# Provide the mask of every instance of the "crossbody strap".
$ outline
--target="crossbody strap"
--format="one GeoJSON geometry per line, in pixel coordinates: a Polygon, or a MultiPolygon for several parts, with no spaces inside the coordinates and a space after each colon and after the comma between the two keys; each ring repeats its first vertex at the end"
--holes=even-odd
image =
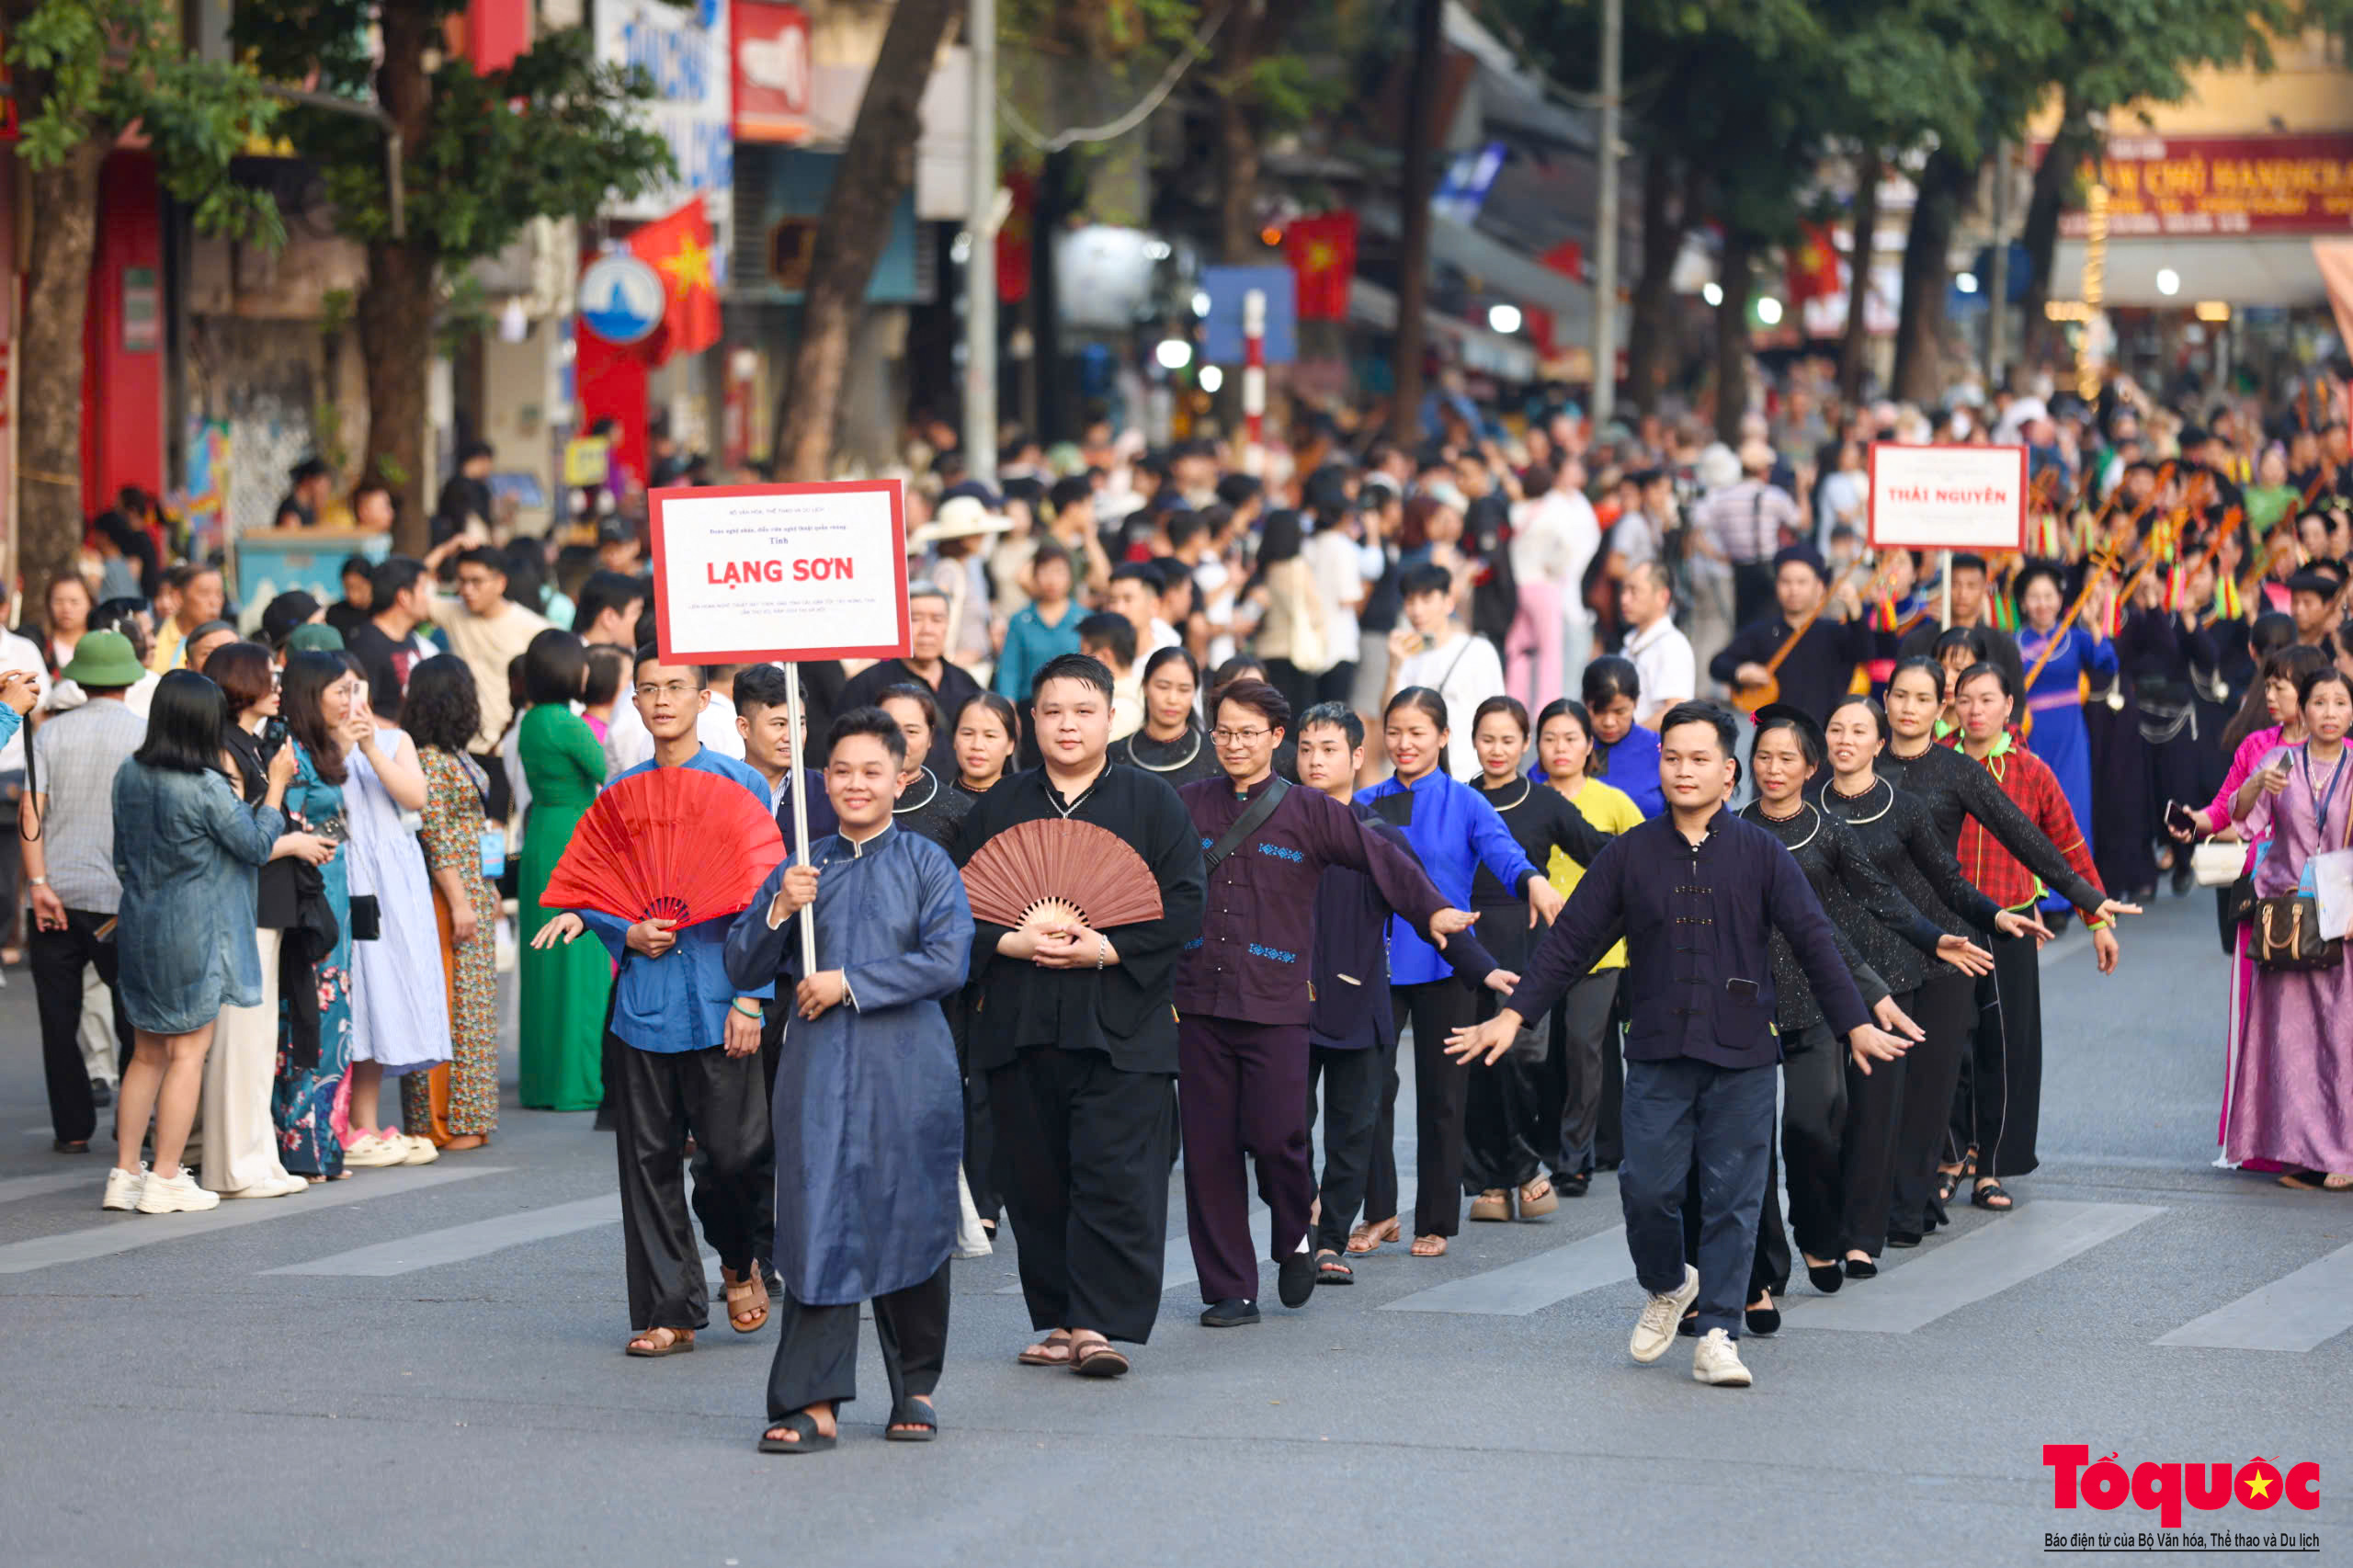
{"type": "Polygon", "coordinates": [[[1278,777],[1270,778],[1263,792],[1251,802],[1220,839],[1204,854],[1205,874],[1213,874],[1219,865],[1261,827],[1271,815],[1290,789],[1289,781],[1278,777]]]}

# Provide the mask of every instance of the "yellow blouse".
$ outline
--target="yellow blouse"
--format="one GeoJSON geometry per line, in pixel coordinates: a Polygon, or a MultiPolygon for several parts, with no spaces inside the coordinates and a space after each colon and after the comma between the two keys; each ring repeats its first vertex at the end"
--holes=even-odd
{"type": "MultiPolygon", "coordinates": [[[[1597,828],[1615,835],[1626,831],[1644,821],[1640,808],[1628,794],[1597,778],[1588,778],[1570,801],[1597,828]]],[[[1564,897],[1572,894],[1586,869],[1556,846],[1551,852],[1547,873],[1552,886],[1564,897]]],[[[1593,967],[1596,971],[1625,967],[1627,957],[1623,939],[1613,945],[1593,967]]]]}

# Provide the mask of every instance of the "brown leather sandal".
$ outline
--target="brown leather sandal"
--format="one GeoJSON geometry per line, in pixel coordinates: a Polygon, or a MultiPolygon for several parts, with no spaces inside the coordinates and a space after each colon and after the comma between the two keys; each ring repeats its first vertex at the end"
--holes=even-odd
{"type": "Polygon", "coordinates": [[[769,1300],[764,1280],[756,1266],[748,1269],[745,1278],[739,1278],[722,1264],[722,1280],[730,1324],[738,1334],[752,1334],[765,1326],[769,1315],[769,1300]]]}
{"type": "Polygon", "coordinates": [[[1402,1237],[1398,1217],[1393,1216],[1380,1223],[1360,1223],[1352,1228],[1347,1244],[1347,1253],[1358,1255],[1372,1253],[1384,1244],[1397,1242],[1402,1237]]]}
{"type": "Polygon", "coordinates": [[[1017,1355],[1017,1362],[1022,1366],[1063,1368],[1072,1364],[1071,1335],[1068,1330],[1057,1328],[1046,1335],[1042,1340],[1029,1346],[1017,1355]]]}
{"type": "Polygon", "coordinates": [[[630,1357],[656,1358],[692,1352],[695,1347],[693,1331],[657,1326],[634,1335],[624,1348],[630,1357]]]}
{"type": "Polygon", "coordinates": [[[1419,1258],[1430,1258],[1440,1257],[1446,1255],[1449,1244],[1448,1238],[1440,1235],[1416,1235],[1410,1250],[1410,1256],[1419,1258]]]}

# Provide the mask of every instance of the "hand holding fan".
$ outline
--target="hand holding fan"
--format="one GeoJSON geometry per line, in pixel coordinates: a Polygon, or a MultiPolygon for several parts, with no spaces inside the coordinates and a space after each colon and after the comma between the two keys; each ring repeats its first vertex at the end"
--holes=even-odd
{"type": "Polygon", "coordinates": [[[663,767],[630,777],[604,790],[581,818],[540,898],[543,908],[589,908],[631,923],[661,917],[679,928],[733,915],[747,907],[762,881],[785,858],[782,838],[773,817],[742,785],[722,776],[684,767],[663,767]]]}
{"type": "Polygon", "coordinates": [[[1016,928],[1047,929],[1078,920],[1097,931],[1158,918],[1163,915],[1161,890],[1142,856],[1105,828],[1080,822],[1040,819],[1017,824],[991,838],[962,869],[971,911],[978,920],[1016,928]]]}

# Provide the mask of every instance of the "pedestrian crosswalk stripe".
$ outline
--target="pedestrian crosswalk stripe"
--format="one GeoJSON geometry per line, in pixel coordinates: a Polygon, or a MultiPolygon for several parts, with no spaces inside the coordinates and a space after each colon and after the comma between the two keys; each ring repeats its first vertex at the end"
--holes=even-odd
{"type": "Polygon", "coordinates": [[[84,1187],[94,1192],[99,1191],[104,1181],[103,1170],[94,1172],[86,1169],[44,1175],[0,1179],[0,1203],[10,1202],[84,1187]]]}
{"type": "Polygon", "coordinates": [[[481,1166],[445,1169],[437,1165],[370,1171],[353,1182],[317,1186],[307,1194],[279,1199],[227,1201],[208,1211],[156,1216],[109,1214],[104,1223],[89,1228],[0,1245],[0,1275],[25,1273],[63,1264],[86,1261],[188,1237],[329,1210],[481,1176],[505,1173],[510,1167],[481,1166]]]}
{"type": "Polygon", "coordinates": [[[1483,1315],[1526,1315],[1576,1295],[1633,1278],[1635,1270],[1628,1251],[1625,1228],[1620,1225],[1510,1264],[1423,1290],[1385,1304],[1383,1310],[1483,1315]]]}
{"type": "Polygon", "coordinates": [[[2309,1352],[2353,1325],[2353,1245],[2347,1245],[2163,1335],[2153,1343],[2159,1346],[2300,1352],[2309,1352]]]}
{"type": "Polygon", "coordinates": [[[2161,1206],[2039,1199],[1966,1235],[1914,1255],[1859,1289],[1851,1287],[1832,1297],[1797,1296],[1785,1301],[1785,1327],[1904,1335],[2044,1273],[2165,1211],[2161,1206]]]}
{"type": "Polygon", "coordinates": [[[392,1277],[438,1266],[465,1261],[512,1247],[619,1222],[621,1217],[619,1195],[612,1195],[500,1215],[483,1221],[452,1226],[263,1271],[268,1275],[392,1277]]]}
{"type": "MultiPolygon", "coordinates": [[[[1199,1283],[1199,1276],[1191,1250],[1188,1234],[1180,1234],[1168,1240],[1164,1259],[1163,1293],[1199,1283]]],[[[1271,1245],[1271,1212],[1262,1205],[1254,1204],[1248,1217],[1253,1256],[1263,1260],[1271,1245]]]]}

